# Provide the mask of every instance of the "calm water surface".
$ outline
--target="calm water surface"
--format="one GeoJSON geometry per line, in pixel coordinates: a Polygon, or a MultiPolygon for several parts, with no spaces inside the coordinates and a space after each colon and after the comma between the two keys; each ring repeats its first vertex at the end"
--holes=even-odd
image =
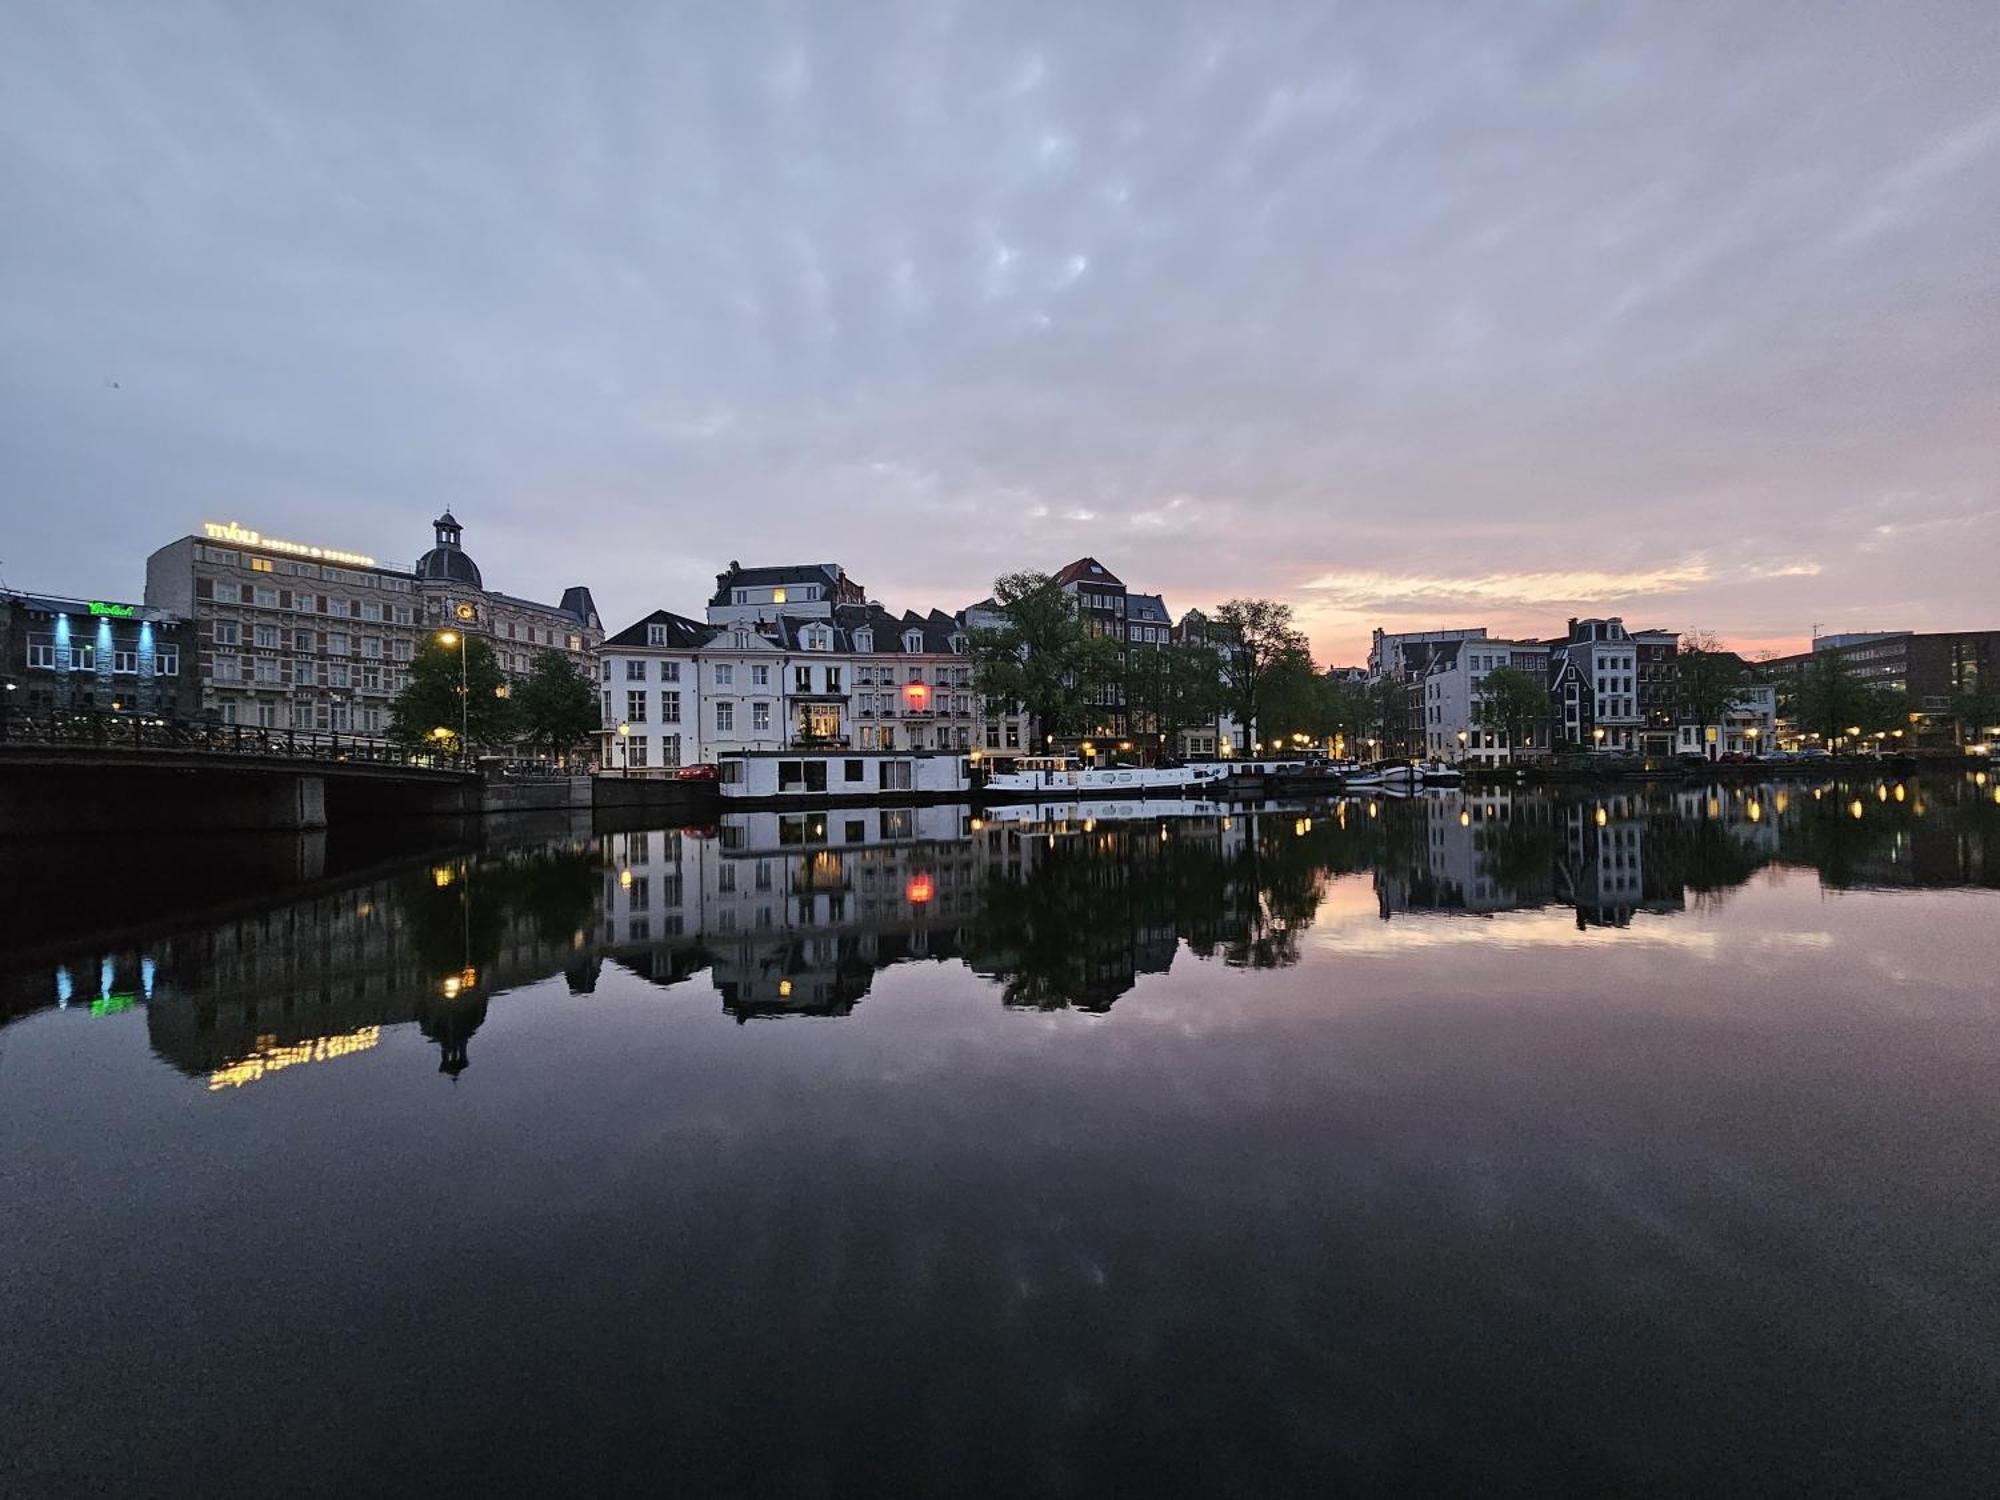
{"type": "Polygon", "coordinates": [[[994,820],[959,807],[728,817],[719,828],[509,837],[402,852],[309,843],[11,852],[0,1015],[0,1492],[362,1493],[675,1487],[692,1492],[1279,1493],[1361,1488],[1990,1493],[2000,1447],[2000,799],[1973,778],[1328,805],[1219,816],[994,820]]]}

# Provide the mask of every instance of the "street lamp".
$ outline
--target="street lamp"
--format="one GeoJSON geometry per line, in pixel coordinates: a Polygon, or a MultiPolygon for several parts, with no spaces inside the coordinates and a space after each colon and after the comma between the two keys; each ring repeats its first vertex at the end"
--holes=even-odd
{"type": "Polygon", "coordinates": [[[1459,730],[1456,736],[1459,748],[1459,761],[1464,760],[1469,737],[1468,732],[1464,730],[1459,730]]]}
{"type": "Polygon", "coordinates": [[[629,746],[630,726],[629,722],[621,722],[617,726],[617,734],[619,738],[621,769],[622,775],[629,778],[629,746]]]}
{"type": "Polygon", "coordinates": [[[469,636],[462,632],[456,632],[448,629],[438,633],[436,638],[439,644],[448,649],[456,645],[459,651],[461,667],[461,684],[460,688],[461,716],[459,754],[463,759],[467,746],[469,695],[467,658],[469,650],[469,636]]]}
{"type": "Polygon", "coordinates": [[[1606,732],[1602,726],[1593,728],[1593,739],[1597,750],[1601,751],[1606,732]]]}

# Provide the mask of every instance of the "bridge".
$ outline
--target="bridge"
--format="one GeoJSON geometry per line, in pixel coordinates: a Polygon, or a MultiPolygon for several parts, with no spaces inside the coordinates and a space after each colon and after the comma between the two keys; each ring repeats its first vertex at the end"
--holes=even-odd
{"type": "Polygon", "coordinates": [[[149,718],[127,713],[78,712],[12,713],[0,704],[0,834],[147,830],[316,829],[336,820],[477,813],[483,809],[483,779],[473,766],[450,754],[409,750],[356,736],[149,718]]]}

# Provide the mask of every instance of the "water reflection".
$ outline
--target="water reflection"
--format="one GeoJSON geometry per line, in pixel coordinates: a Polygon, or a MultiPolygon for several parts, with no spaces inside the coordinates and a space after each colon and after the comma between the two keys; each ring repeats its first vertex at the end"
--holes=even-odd
{"type": "Polygon", "coordinates": [[[848,1015],[889,965],[949,959],[993,981],[1005,1007],[1105,1013],[1146,975],[1168,973],[1181,956],[1255,970],[1291,966],[1336,877],[1370,875],[1380,919],[1482,917],[1512,911],[1565,908],[1586,932],[1722,901],[1767,865],[1811,866],[1828,888],[2000,886],[1994,850],[2000,803],[1977,777],[1838,784],[1677,785],[1568,797],[1502,791],[1261,808],[1135,804],[977,810],[962,806],[727,815],[719,827],[571,836],[498,852],[449,854],[326,894],[318,892],[108,954],[88,947],[0,978],[3,1013],[87,1006],[94,1017],[143,1007],[152,1048],[163,1061],[220,1092],[373,1049],[386,1027],[414,1024],[435,1047],[440,1074],[459,1076],[495,995],[560,974],[572,994],[591,994],[606,960],[666,989],[703,975],[734,1019],[848,1015]]]}

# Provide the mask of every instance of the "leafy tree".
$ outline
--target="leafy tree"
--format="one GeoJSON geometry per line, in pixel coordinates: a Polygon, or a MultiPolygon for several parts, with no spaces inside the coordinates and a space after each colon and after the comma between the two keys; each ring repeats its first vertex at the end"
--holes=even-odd
{"type": "Polygon", "coordinates": [[[1548,690],[1540,679],[1516,668],[1502,667],[1489,671],[1482,681],[1480,699],[1473,707],[1472,720],[1482,728],[1505,734],[1509,745],[1517,751],[1531,744],[1534,731],[1548,723],[1552,714],[1548,690]]]}
{"type": "Polygon", "coordinates": [[[1141,647],[1132,653],[1126,676],[1127,705],[1136,720],[1145,716],[1168,754],[1175,753],[1182,730],[1212,724],[1222,705],[1220,662],[1216,649],[1200,640],[1184,640],[1155,648],[1141,647]]]}
{"type": "Polygon", "coordinates": [[[520,738],[553,757],[563,757],[587,742],[600,726],[600,712],[596,693],[561,653],[546,649],[536,656],[529,675],[512,690],[520,738]]]}
{"type": "Polygon", "coordinates": [[[1056,735],[1089,732],[1103,711],[1095,700],[1103,688],[1121,679],[1123,657],[1116,640],[1089,635],[1075,602],[1048,574],[1018,571],[995,580],[994,599],[1008,621],[1002,629],[975,631],[969,644],[976,689],[989,698],[1020,704],[1035,720],[1041,735],[1056,735]]]}
{"type": "Polygon", "coordinates": [[[1257,721],[1258,736],[1266,746],[1280,745],[1300,733],[1315,741],[1331,735],[1334,712],[1332,685],[1316,671],[1309,657],[1302,652],[1281,656],[1270,665],[1259,687],[1260,705],[1257,721]]]}
{"type": "Polygon", "coordinates": [[[492,748],[512,742],[514,717],[511,699],[500,695],[508,683],[494,652],[481,637],[459,636],[457,645],[443,646],[434,636],[422,641],[412,662],[408,680],[391,704],[393,719],[390,736],[399,743],[412,746],[437,742],[436,728],[449,731],[442,739],[449,749],[460,750],[462,670],[465,693],[464,723],[471,748],[492,748]]]}
{"type": "Polygon", "coordinates": [[[1690,634],[1674,659],[1674,684],[1677,709],[1684,719],[1698,726],[1721,726],[1742,696],[1750,675],[1742,657],[1721,648],[1720,642],[1709,634],[1690,634]]]}
{"type": "Polygon", "coordinates": [[[1863,734],[1903,727],[1907,719],[1906,701],[1900,694],[1863,685],[1848,674],[1833,653],[1822,653],[1801,672],[1796,695],[1797,718],[1802,727],[1829,740],[1848,736],[1851,729],[1863,734]]]}
{"type": "Polygon", "coordinates": [[[1304,635],[1296,626],[1290,606],[1274,600],[1238,598],[1228,601],[1217,610],[1212,624],[1217,642],[1225,647],[1223,679],[1225,701],[1246,735],[1254,731],[1259,739],[1273,738],[1277,732],[1260,722],[1266,684],[1282,662],[1290,673],[1302,660],[1310,672],[1310,655],[1304,635]]]}

